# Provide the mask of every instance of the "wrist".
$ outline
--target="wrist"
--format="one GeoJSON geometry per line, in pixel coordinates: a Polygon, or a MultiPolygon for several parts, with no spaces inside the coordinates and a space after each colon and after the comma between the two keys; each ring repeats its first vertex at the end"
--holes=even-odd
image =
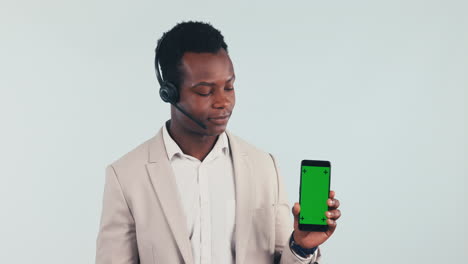
{"type": "Polygon", "coordinates": [[[301,257],[306,258],[315,253],[316,250],[318,246],[317,246],[310,248],[306,248],[301,245],[296,241],[294,236],[294,232],[293,232],[290,238],[289,244],[291,249],[298,255],[301,257]]]}
{"type": "Polygon", "coordinates": [[[310,243],[304,242],[304,237],[301,237],[301,235],[294,231],[292,233],[292,238],[296,244],[300,246],[305,249],[310,249],[318,247],[320,245],[315,245],[310,243]]]}

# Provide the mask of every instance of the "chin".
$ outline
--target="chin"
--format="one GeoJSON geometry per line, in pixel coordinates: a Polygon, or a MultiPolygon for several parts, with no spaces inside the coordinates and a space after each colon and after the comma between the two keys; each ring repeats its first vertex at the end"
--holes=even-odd
{"type": "Polygon", "coordinates": [[[226,125],[222,125],[224,126],[208,126],[207,133],[208,134],[213,136],[217,136],[221,134],[226,131],[226,125]]]}

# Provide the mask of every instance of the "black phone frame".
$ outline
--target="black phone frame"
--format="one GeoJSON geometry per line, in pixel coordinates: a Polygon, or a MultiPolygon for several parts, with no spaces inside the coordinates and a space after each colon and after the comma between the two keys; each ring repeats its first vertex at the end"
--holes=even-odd
{"type": "MultiPolygon", "coordinates": [[[[329,173],[329,180],[328,193],[330,193],[331,177],[331,165],[330,161],[322,160],[303,160],[301,161],[300,172],[300,176],[299,197],[299,204],[301,201],[302,179],[302,166],[309,166],[324,167],[328,167],[330,168],[329,173]]],[[[304,224],[300,224],[299,221],[300,217],[300,213],[299,212],[298,219],[298,226],[299,230],[305,231],[309,231],[322,232],[328,231],[329,227],[328,225],[324,225],[304,224]]]]}

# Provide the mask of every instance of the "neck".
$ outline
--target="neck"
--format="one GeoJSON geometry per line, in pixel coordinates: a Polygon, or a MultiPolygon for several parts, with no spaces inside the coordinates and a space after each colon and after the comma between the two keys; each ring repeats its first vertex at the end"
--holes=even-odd
{"type": "Polygon", "coordinates": [[[203,161],[212,149],[214,146],[219,136],[208,136],[195,133],[187,130],[177,125],[176,123],[170,120],[166,123],[166,127],[169,133],[172,138],[182,150],[184,154],[186,154],[196,158],[201,161],[203,161]]]}

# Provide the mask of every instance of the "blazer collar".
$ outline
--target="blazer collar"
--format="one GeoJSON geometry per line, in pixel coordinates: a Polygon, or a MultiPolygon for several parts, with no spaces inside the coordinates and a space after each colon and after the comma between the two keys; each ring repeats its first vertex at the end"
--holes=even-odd
{"type": "Polygon", "coordinates": [[[185,222],[183,207],[179,195],[175,195],[178,191],[173,170],[168,159],[163,141],[162,130],[160,130],[154,138],[149,143],[149,152],[147,168],[153,188],[160,202],[165,217],[185,263],[189,264],[193,264],[193,256],[187,226],[185,222]]]}
{"type": "MultiPolygon", "coordinates": [[[[162,208],[175,240],[184,259],[185,263],[193,263],[193,257],[189,235],[185,221],[182,204],[178,195],[175,195],[178,191],[173,170],[171,166],[163,140],[162,128],[150,142],[147,168],[155,192],[161,203],[162,208]]],[[[247,252],[247,245],[251,230],[252,214],[252,209],[251,205],[255,204],[253,192],[253,188],[251,184],[251,165],[247,153],[238,139],[228,131],[226,131],[233,162],[235,183],[236,209],[235,239],[236,259],[236,264],[244,263],[243,261],[247,252]]]]}
{"type": "Polygon", "coordinates": [[[247,248],[251,231],[253,210],[252,212],[252,207],[255,203],[254,188],[252,185],[252,178],[251,163],[248,154],[239,139],[233,135],[229,131],[225,131],[228,137],[232,155],[234,171],[236,203],[235,230],[235,240],[236,260],[236,264],[246,263],[244,261],[247,254],[247,248]]]}

